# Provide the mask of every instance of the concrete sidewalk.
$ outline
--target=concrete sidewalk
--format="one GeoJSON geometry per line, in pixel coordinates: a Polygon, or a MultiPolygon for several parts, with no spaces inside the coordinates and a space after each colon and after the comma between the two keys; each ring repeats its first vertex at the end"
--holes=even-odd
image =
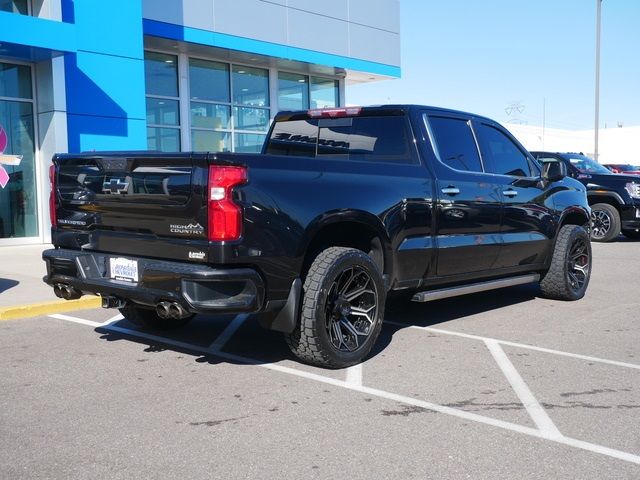
{"type": "Polygon", "coordinates": [[[98,307],[100,306],[100,298],[93,296],[87,296],[75,301],[67,301],[59,299],[53,294],[53,289],[43,282],[42,278],[46,273],[46,266],[41,257],[42,251],[53,247],[50,245],[32,245],[28,246],[0,247],[0,320],[4,320],[98,307]]]}

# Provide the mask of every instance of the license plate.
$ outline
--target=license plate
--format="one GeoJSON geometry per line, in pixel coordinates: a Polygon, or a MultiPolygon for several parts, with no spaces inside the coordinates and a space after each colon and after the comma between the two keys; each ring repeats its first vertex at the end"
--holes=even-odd
{"type": "Polygon", "coordinates": [[[138,264],[137,260],[132,260],[124,258],[110,258],[110,277],[117,280],[122,280],[130,282],[138,282],[138,264]]]}

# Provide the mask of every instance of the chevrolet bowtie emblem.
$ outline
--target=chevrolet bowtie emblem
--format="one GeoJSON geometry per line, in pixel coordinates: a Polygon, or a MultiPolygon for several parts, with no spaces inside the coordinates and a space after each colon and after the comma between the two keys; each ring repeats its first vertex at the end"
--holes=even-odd
{"type": "Polygon", "coordinates": [[[108,194],[120,194],[128,192],[129,182],[117,178],[113,178],[108,181],[104,181],[102,189],[103,193],[108,194]]]}

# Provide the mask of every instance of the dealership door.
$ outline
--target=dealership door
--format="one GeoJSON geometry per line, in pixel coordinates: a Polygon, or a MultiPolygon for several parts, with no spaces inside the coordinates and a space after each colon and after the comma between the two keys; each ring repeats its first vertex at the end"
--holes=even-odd
{"type": "Polygon", "coordinates": [[[0,246],[33,243],[41,238],[38,226],[38,208],[35,155],[35,139],[34,108],[31,67],[27,65],[19,65],[0,62],[0,154],[9,155],[21,155],[22,159],[17,166],[6,158],[0,157],[0,246]]]}

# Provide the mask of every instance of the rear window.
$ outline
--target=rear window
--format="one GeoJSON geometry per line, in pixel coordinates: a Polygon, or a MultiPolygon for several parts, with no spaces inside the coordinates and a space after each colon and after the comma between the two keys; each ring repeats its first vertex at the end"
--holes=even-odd
{"type": "Polygon", "coordinates": [[[266,153],[275,155],[296,156],[314,157],[316,153],[317,138],[318,132],[318,120],[294,120],[296,121],[276,122],[275,124],[268,143],[266,153]]]}
{"type": "Polygon", "coordinates": [[[292,155],[345,160],[402,163],[418,163],[409,140],[407,119],[402,116],[365,116],[328,119],[313,119],[277,122],[274,127],[265,153],[279,155],[292,155]]]}

